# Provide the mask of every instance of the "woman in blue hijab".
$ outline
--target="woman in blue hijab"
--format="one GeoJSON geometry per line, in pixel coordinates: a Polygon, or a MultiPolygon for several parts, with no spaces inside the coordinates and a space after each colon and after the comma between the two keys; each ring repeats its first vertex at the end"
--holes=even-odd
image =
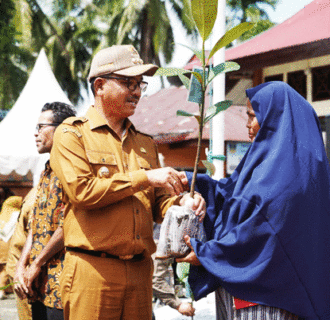
{"type": "MultiPolygon", "coordinates": [[[[202,194],[208,204],[207,213],[204,223],[207,235],[207,242],[203,243],[186,235],[186,240],[192,251],[187,257],[180,260],[192,263],[189,281],[197,300],[220,287],[224,288],[234,297],[251,302],[240,312],[241,316],[251,308],[256,308],[255,304],[272,307],[268,310],[285,310],[291,314],[291,319],[302,318],[310,320],[318,319],[322,320],[330,319],[330,185],[328,160],[326,156],[319,122],[316,113],[308,102],[287,84],[283,82],[268,82],[246,91],[248,99],[249,135],[253,142],[243,159],[230,178],[216,181],[205,175],[198,175],[196,190],[202,194]]],[[[192,174],[187,172],[187,180],[191,183],[192,174]]]]}

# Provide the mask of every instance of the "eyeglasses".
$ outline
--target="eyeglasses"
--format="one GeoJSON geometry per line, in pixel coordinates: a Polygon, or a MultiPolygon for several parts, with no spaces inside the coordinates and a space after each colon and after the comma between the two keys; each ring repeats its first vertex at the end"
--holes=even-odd
{"type": "Polygon", "coordinates": [[[36,133],[40,133],[40,132],[44,127],[51,126],[57,126],[61,123],[39,123],[36,125],[35,132],[36,133]]]}
{"type": "Polygon", "coordinates": [[[126,87],[131,91],[135,91],[138,86],[141,90],[141,92],[145,92],[147,88],[148,84],[148,83],[144,81],[140,81],[140,82],[132,78],[128,77],[117,77],[109,75],[104,75],[100,77],[102,78],[111,79],[115,79],[120,81],[124,81],[126,83],[126,87]]]}

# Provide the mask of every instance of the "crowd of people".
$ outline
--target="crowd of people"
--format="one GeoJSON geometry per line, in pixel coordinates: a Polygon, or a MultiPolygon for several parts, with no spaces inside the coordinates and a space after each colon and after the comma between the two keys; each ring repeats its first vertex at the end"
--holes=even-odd
{"type": "MultiPolygon", "coordinates": [[[[160,167],[157,147],[151,137],[138,131],[128,118],[133,115],[146,84],[142,76],[153,76],[158,66],[144,63],[132,45],[119,45],[101,50],[94,56],[88,77],[95,101],[84,117],[77,117],[72,106],[58,102],[50,102],[43,106],[35,131],[36,146],[39,153],[50,153],[50,160],[46,163],[37,186],[23,199],[1,190],[2,207],[0,217],[1,231],[0,252],[0,287],[13,280],[20,320],[64,319],[68,320],[115,319],[129,320],[152,319],[153,294],[185,316],[194,316],[194,308],[176,297],[173,287],[164,281],[173,260],[153,262],[152,255],[155,251],[154,223],[161,223],[166,212],[173,204],[183,206],[190,196],[187,192],[193,174],[160,167]],[[15,228],[10,227],[14,218],[15,228]]],[[[189,281],[195,298],[200,299],[215,290],[217,319],[289,320],[306,319],[330,319],[330,258],[326,251],[330,246],[330,193],[329,164],[325,152],[319,121],[311,105],[285,82],[269,82],[247,90],[247,127],[252,144],[231,177],[217,181],[206,175],[198,175],[193,210],[203,221],[207,237],[205,242],[185,236],[185,241],[191,250],[187,256],[175,261],[191,263],[189,281]]]]}

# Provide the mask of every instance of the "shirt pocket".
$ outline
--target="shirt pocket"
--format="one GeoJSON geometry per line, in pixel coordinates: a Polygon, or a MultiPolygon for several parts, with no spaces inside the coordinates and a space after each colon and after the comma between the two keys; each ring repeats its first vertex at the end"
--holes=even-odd
{"type": "Polygon", "coordinates": [[[103,151],[86,150],[86,154],[87,158],[92,168],[94,175],[100,178],[109,178],[114,174],[119,172],[116,156],[112,153],[107,153],[103,151]]]}
{"type": "Polygon", "coordinates": [[[152,169],[152,163],[151,161],[146,159],[139,156],[137,156],[137,161],[140,168],[141,169],[149,170],[152,169]]]}

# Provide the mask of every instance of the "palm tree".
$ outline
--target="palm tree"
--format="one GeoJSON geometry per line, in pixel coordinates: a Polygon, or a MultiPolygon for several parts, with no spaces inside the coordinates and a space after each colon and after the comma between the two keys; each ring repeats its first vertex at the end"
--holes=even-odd
{"type": "Polygon", "coordinates": [[[1,37],[0,46],[0,109],[10,109],[14,104],[25,84],[27,79],[27,71],[33,64],[34,58],[28,50],[20,45],[19,39],[23,36],[16,27],[15,4],[13,0],[0,0],[0,10],[1,14],[0,21],[0,39],[1,37]]]}
{"type": "Polygon", "coordinates": [[[266,30],[274,25],[274,23],[270,21],[268,13],[263,9],[261,5],[266,5],[275,10],[278,0],[226,0],[227,6],[230,10],[229,14],[227,17],[227,24],[231,27],[236,24],[242,22],[253,22],[255,25],[255,27],[244,34],[240,37],[240,41],[246,40],[266,30]]]}
{"type": "Polygon", "coordinates": [[[165,1],[155,0],[140,0],[138,1],[130,1],[124,10],[120,23],[119,32],[118,43],[125,43],[128,39],[137,48],[140,53],[142,60],[148,63],[155,63],[160,65],[160,56],[162,55],[166,63],[170,62],[173,56],[174,50],[174,39],[173,30],[169,16],[169,11],[172,10],[177,16],[188,35],[198,36],[191,14],[189,0],[169,0],[165,1]]]}
{"type": "Polygon", "coordinates": [[[237,19],[241,22],[247,22],[252,16],[256,17],[259,16],[259,18],[265,20],[269,20],[269,17],[267,13],[260,5],[265,4],[275,9],[278,2],[278,0],[226,0],[227,6],[228,6],[233,14],[233,19],[237,19]]]}

